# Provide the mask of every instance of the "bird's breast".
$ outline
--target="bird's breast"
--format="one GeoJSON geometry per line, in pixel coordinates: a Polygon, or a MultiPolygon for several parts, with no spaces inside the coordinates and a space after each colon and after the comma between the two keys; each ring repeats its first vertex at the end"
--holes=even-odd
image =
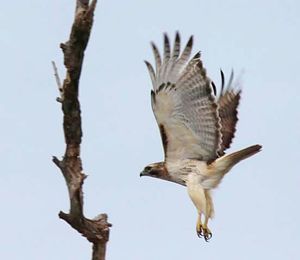
{"type": "Polygon", "coordinates": [[[185,159],[187,160],[179,160],[168,162],[166,164],[167,169],[170,176],[173,180],[173,181],[183,185],[186,186],[186,183],[189,177],[190,179],[192,175],[196,182],[201,183],[202,179],[205,177],[205,173],[207,168],[207,166],[206,162],[199,161],[195,160],[185,159]]]}

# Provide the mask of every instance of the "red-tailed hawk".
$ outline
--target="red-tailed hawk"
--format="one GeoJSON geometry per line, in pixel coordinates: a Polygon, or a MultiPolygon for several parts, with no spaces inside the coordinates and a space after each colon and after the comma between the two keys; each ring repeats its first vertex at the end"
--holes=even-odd
{"type": "Polygon", "coordinates": [[[217,187],[227,172],[237,163],[261,151],[262,145],[255,145],[227,155],[223,152],[229,147],[234,136],[237,119],[237,109],[242,91],[233,88],[233,72],[226,87],[224,88],[225,82],[223,72],[221,72],[222,81],[220,95],[216,94],[215,84],[210,80],[202,63],[199,52],[190,59],[193,42],[192,35],[181,53],[180,48],[180,35],[176,33],[174,45],[171,49],[168,36],[164,34],[164,50],[162,58],[154,42],[152,46],[155,60],[155,70],[150,63],[146,61],[153,87],[151,94],[152,108],[161,134],[165,157],[164,162],[153,163],[145,167],[140,175],[153,177],[177,183],[187,187],[188,193],[198,212],[198,218],[196,227],[197,235],[202,236],[207,241],[213,236],[208,227],[208,220],[213,217],[214,209],[210,190],[217,187]]]}

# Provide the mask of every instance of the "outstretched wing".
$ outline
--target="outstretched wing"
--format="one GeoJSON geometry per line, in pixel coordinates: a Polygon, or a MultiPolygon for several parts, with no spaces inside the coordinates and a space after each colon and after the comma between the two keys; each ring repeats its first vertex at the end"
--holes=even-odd
{"type": "Polygon", "coordinates": [[[165,154],[166,160],[187,159],[197,159],[207,161],[213,160],[217,157],[221,147],[221,128],[219,115],[210,79],[207,76],[201,60],[199,51],[191,60],[190,58],[193,42],[193,37],[190,38],[187,44],[182,52],[180,52],[180,37],[177,32],[172,50],[168,36],[164,34],[164,51],[162,59],[156,46],[152,43],[156,66],[155,70],[149,62],[146,62],[153,85],[153,89],[151,93],[152,101],[152,107],[161,133],[165,154]]]}
{"type": "Polygon", "coordinates": [[[239,104],[241,93],[241,89],[233,89],[232,84],[233,86],[233,72],[231,73],[230,78],[228,82],[226,87],[224,89],[225,81],[224,74],[221,69],[221,77],[222,81],[221,84],[221,91],[218,100],[219,114],[221,121],[221,127],[222,139],[221,148],[218,155],[223,155],[225,150],[229,148],[235,133],[236,129],[236,124],[238,120],[237,113],[238,113],[237,109],[239,104]]]}

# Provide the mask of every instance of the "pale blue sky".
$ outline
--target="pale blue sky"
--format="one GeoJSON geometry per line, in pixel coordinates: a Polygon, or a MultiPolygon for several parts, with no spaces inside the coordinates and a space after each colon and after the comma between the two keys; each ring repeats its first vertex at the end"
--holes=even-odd
{"type": "MultiPolygon", "coordinates": [[[[93,217],[105,211],[113,225],[106,259],[150,260],[157,259],[188,260],[247,259],[300,259],[300,227],[299,220],[300,172],[297,165],[300,156],[300,79],[299,74],[300,54],[300,5],[298,1],[187,0],[183,1],[135,0],[122,1],[102,0],[98,5],[92,34],[86,55],[80,89],[84,134],[82,153],[85,173],[89,175],[84,187],[86,216],[93,217]],[[240,108],[238,130],[230,152],[255,143],[263,144],[263,152],[235,167],[214,193],[216,216],[210,225],[214,237],[209,244],[197,238],[195,231],[196,211],[183,187],[149,178],[140,179],[139,172],[146,164],[163,159],[160,137],[150,105],[150,80],[143,59],[153,60],[149,43],[152,39],[161,47],[163,31],[172,37],[177,29],[185,42],[192,33],[195,37],[195,51],[201,50],[204,63],[210,75],[218,85],[220,67],[228,75],[233,67],[238,74],[242,72],[243,95],[240,108]]],[[[68,38],[74,11],[74,0],[30,1],[2,1],[0,15],[1,77],[2,93],[0,98],[1,138],[0,153],[2,166],[1,183],[0,259],[54,260],[59,259],[75,260],[90,259],[91,245],[57,216],[60,210],[67,211],[69,206],[66,187],[62,176],[51,160],[51,155],[62,156],[64,151],[61,109],[55,99],[58,93],[50,61],[56,60],[62,78],[65,74],[59,44],[68,38]]]]}

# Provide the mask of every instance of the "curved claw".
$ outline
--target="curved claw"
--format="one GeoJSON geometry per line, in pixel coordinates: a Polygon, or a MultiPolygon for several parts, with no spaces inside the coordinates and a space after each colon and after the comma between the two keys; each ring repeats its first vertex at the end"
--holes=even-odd
{"type": "Polygon", "coordinates": [[[204,238],[206,242],[210,242],[209,241],[212,237],[212,233],[209,231],[208,231],[204,234],[204,238]]]}
{"type": "Polygon", "coordinates": [[[197,228],[196,230],[198,238],[199,237],[200,238],[205,236],[206,232],[205,226],[204,228],[202,224],[200,224],[197,228]]]}
{"type": "Polygon", "coordinates": [[[198,225],[196,229],[197,235],[199,238],[204,237],[205,241],[207,242],[212,238],[212,234],[210,230],[206,227],[202,225],[198,225]]]}
{"type": "Polygon", "coordinates": [[[197,231],[197,236],[200,238],[204,236],[203,230],[202,229],[199,231],[197,231]]]}
{"type": "Polygon", "coordinates": [[[201,226],[200,225],[199,230],[197,227],[196,232],[198,237],[201,238],[204,234],[203,235],[203,230],[201,226]]]}

